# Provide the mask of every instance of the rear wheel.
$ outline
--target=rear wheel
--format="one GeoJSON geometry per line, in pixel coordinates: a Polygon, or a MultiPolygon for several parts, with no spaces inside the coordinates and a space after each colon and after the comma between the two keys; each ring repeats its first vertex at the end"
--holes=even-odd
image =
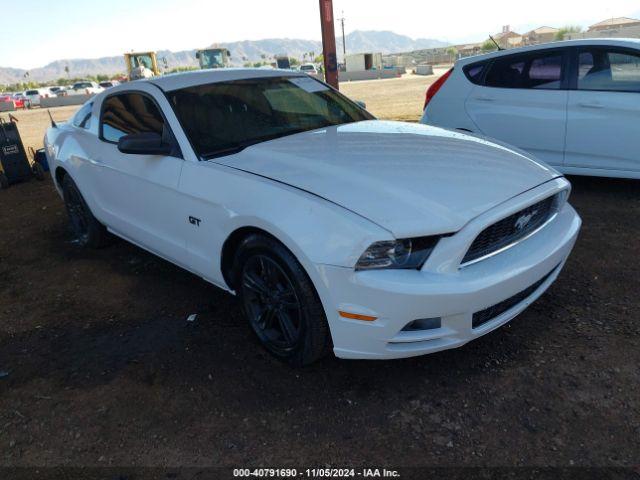
{"type": "Polygon", "coordinates": [[[240,246],[236,263],[238,270],[236,277],[237,289],[246,317],[261,343],[275,356],[294,366],[306,365],[324,356],[330,350],[330,336],[324,310],[313,285],[303,268],[294,256],[281,244],[274,239],[265,235],[254,234],[245,239],[240,246]]]}
{"type": "Polygon", "coordinates": [[[69,217],[72,229],[80,245],[84,247],[99,248],[106,246],[109,242],[110,236],[105,227],[94,217],[72,178],[66,174],[63,180],[63,195],[66,207],[69,217]]]}

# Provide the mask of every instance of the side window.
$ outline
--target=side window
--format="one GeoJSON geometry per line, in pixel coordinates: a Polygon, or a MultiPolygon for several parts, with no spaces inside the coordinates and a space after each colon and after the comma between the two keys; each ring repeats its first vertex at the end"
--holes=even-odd
{"type": "Polygon", "coordinates": [[[122,136],[135,133],[152,132],[162,135],[164,126],[164,120],[158,108],[152,99],[144,95],[136,93],[126,93],[108,97],[104,102],[102,109],[101,124],[101,130],[102,138],[108,142],[117,143],[122,136]]]}
{"type": "Polygon", "coordinates": [[[553,51],[551,52],[538,52],[534,54],[512,55],[496,59],[490,67],[485,80],[485,85],[490,87],[503,88],[536,89],[561,89],[564,65],[562,52],[553,51]]]}
{"type": "Polygon", "coordinates": [[[73,117],[72,124],[76,127],[85,129],[89,129],[91,125],[91,114],[93,106],[93,102],[85,104],[73,117]]]}
{"type": "Polygon", "coordinates": [[[596,90],[640,92],[640,55],[620,51],[600,49],[581,50],[578,59],[578,90],[596,90]]]}

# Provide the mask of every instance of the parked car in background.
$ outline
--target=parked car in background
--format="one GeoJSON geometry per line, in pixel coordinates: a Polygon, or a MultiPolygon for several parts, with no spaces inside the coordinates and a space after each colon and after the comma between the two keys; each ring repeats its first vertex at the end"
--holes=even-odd
{"type": "Polygon", "coordinates": [[[23,109],[29,107],[29,102],[22,92],[18,92],[13,94],[13,99],[15,106],[16,109],[23,109]]]}
{"type": "Polygon", "coordinates": [[[97,94],[102,92],[105,89],[99,85],[95,82],[91,81],[80,81],[82,82],[77,82],[68,90],[67,95],[82,95],[97,94]]]}
{"type": "Polygon", "coordinates": [[[63,86],[51,86],[53,87],[48,87],[50,92],[54,95],[58,97],[65,96],[67,93],[67,87],[63,86]]]}
{"type": "Polygon", "coordinates": [[[114,233],[238,295],[247,319],[261,342],[274,355],[295,365],[310,363],[332,348],[338,357],[379,359],[407,357],[458,347],[505,324],[539,297],[558,276],[575,242],[581,221],[568,201],[570,185],[557,171],[522,154],[479,138],[423,125],[380,121],[346,97],[308,75],[280,70],[218,69],[164,76],[111,88],[84,105],[69,123],[48,129],[44,144],[55,185],[64,200],[80,246],[103,246],[108,239],[107,232],[114,233]]]}
{"type": "Polygon", "coordinates": [[[307,64],[301,64],[299,67],[299,71],[302,72],[309,74],[318,74],[318,70],[316,66],[314,64],[310,63],[305,63],[307,64]]]}
{"type": "Polygon", "coordinates": [[[45,87],[46,88],[29,89],[24,92],[24,96],[28,101],[31,106],[40,106],[41,100],[42,98],[46,98],[55,97],[55,95],[49,89],[45,87]]]}
{"type": "Polygon", "coordinates": [[[99,86],[103,88],[103,89],[107,89],[118,85],[120,84],[120,82],[116,80],[110,80],[108,81],[104,81],[99,83],[99,86]]]}
{"type": "Polygon", "coordinates": [[[15,102],[13,96],[10,94],[2,93],[4,94],[0,94],[0,103],[5,104],[11,104],[4,108],[11,110],[16,108],[15,106],[15,102]]]}
{"type": "Polygon", "coordinates": [[[588,39],[559,42],[491,53],[463,59],[428,89],[422,123],[481,134],[513,145],[530,153],[564,173],[583,175],[640,178],[640,123],[637,118],[640,107],[640,39],[588,39]]]}

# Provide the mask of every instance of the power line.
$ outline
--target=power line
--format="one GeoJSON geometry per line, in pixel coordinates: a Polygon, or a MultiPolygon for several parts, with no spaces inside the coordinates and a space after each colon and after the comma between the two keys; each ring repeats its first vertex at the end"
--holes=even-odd
{"type": "Polygon", "coordinates": [[[346,49],[345,30],[345,24],[344,11],[342,11],[342,16],[339,20],[341,24],[342,35],[343,49],[343,55],[346,56],[346,49]]]}

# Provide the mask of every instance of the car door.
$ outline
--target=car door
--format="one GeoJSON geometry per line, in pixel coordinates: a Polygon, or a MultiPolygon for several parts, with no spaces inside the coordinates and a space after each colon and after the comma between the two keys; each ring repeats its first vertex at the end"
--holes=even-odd
{"type": "Polygon", "coordinates": [[[569,167],[636,172],[640,171],[640,124],[639,120],[640,104],[640,52],[629,49],[597,46],[575,49],[574,89],[569,94],[565,165],[569,167]]]}
{"type": "Polygon", "coordinates": [[[165,114],[170,109],[165,97],[156,94],[157,88],[151,85],[140,85],[134,90],[115,93],[106,97],[101,104],[98,147],[92,153],[94,197],[100,205],[106,223],[116,233],[178,264],[184,265],[185,247],[184,230],[187,220],[183,215],[184,201],[178,190],[184,160],[179,153],[174,156],[131,154],[122,153],[118,148],[119,139],[128,134],[148,132],[158,133],[167,138],[176,139],[165,114]]]}
{"type": "Polygon", "coordinates": [[[497,58],[489,65],[482,84],[475,87],[467,98],[465,105],[467,112],[482,133],[520,148],[531,153],[540,159],[552,165],[561,165],[563,160],[567,114],[567,77],[568,53],[566,49],[545,49],[527,53],[502,56],[497,58]]]}

